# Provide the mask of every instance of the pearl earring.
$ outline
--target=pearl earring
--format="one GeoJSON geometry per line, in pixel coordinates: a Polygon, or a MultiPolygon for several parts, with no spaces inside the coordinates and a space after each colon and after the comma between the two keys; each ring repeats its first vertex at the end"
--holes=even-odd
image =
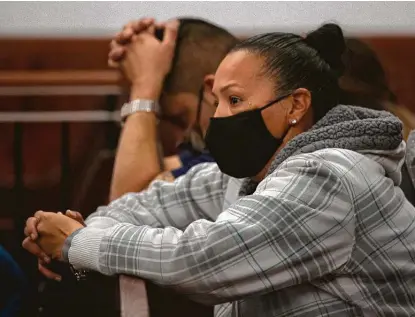
{"type": "Polygon", "coordinates": [[[292,126],[296,124],[297,124],[297,120],[296,119],[292,119],[291,118],[290,123],[292,126]]]}

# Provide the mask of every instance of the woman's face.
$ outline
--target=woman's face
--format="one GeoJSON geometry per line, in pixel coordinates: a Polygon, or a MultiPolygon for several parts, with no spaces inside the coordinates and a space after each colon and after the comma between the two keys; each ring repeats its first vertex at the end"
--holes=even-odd
{"type": "MultiPolygon", "coordinates": [[[[275,82],[262,74],[263,66],[263,61],[260,57],[242,50],[230,53],[221,63],[216,73],[212,91],[216,99],[217,108],[214,117],[222,117],[231,116],[241,112],[260,108],[279,97],[275,93],[275,82]]],[[[281,137],[288,128],[287,112],[290,108],[292,100],[291,96],[262,111],[262,115],[267,128],[274,137],[281,137]]]]}
{"type": "MultiPolygon", "coordinates": [[[[260,56],[241,50],[229,54],[221,63],[216,73],[212,91],[213,95],[215,96],[217,108],[214,117],[227,117],[251,110],[261,108],[279,98],[285,97],[286,92],[278,92],[278,87],[276,87],[276,81],[265,74],[263,66],[267,67],[260,56]]],[[[254,178],[258,180],[262,179],[267,169],[275,154],[292,138],[308,129],[312,124],[312,115],[310,115],[311,94],[307,89],[299,88],[292,92],[289,96],[262,110],[261,113],[263,120],[267,129],[273,137],[278,139],[283,138],[279,147],[260,172],[254,178]]]]}

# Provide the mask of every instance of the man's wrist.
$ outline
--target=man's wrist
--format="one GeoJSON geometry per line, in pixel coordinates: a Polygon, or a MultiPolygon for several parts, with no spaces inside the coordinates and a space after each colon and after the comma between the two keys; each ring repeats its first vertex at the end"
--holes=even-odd
{"type": "MultiPolygon", "coordinates": [[[[133,117],[149,118],[150,120],[154,120],[154,123],[157,123],[157,115],[160,114],[160,110],[158,102],[153,100],[137,99],[139,100],[134,100],[124,104],[121,110],[121,119],[124,124],[130,118],[133,117]]],[[[140,120],[139,118],[135,120],[140,120]]]]}
{"type": "Polygon", "coordinates": [[[130,93],[130,100],[143,99],[158,100],[160,97],[160,93],[161,95],[163,81],[161,80],[149,80],[145,81],[136,81],[132,83],[130,93]]]}
{"type": "Polygon", "coordinates": [[[157,125],[158,120],[155,112],[150,112],[138,111],[126,117],[124,124],[126,124],[129,122],[133,125],[141,124],[144,122],[142,121],[147,122],[155,126],[157,125]]]}

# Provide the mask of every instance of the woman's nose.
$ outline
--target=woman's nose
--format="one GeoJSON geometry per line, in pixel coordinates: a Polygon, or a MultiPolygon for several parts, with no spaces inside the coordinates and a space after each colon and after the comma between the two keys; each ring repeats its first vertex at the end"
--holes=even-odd
{"type": "Polygon", "coordinates": [[[222,106],[219,104],[217,107],[213,117],[217,118],[220,117],[225,117],[230,115],[227,110],[229,110],[226,107],[222,106]]]}

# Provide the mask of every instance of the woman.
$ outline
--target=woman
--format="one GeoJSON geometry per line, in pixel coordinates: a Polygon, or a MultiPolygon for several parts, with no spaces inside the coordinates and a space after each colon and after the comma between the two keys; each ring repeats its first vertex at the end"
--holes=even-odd
{"type": "Polygon", "coordinates": [[[61,214],[39,212],[28,221],[26,235],[39,232],[41,239],[25,239],[24,246],[39,257],[43,255],[37,245],[51,257],[68,262],[77,269],[95,270],[107,274],[131,274],[177,290],[196,300],[216,307],[216,316],[414,316],[415,312],[414,276],[415,210],[397,187],[400,181],[400,167],[404,157],[405,145],[402,141],[402,123],[390,113],[350,106],[338,105],[339,94],[338,77],[342,72],[341,56],[345,46],[341,28],[330,23],[303,38],[292,34],[273,33],[253,37],[235,47],[218,67],[213,88],[217,101],[217,110],[206,135],[206,142],[217,163],[198,165],[173,183],[155,181],[146,192],[126,195],[88,217],[85,226],[61,214]]]}

